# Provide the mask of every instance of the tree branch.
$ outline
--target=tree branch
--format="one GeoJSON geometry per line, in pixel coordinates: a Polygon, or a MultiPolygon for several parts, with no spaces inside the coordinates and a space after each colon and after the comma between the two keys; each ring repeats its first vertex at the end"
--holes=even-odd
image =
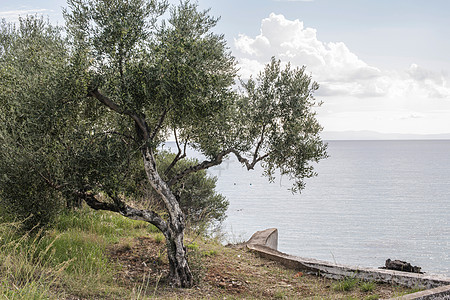
{"type": "Polygon", "coordinates": [[[103,104],[112,110],[122,115],[126,115],[133,119],[135,122],[138,128],[142,131],[144,140],[145,139],[146,141],[149,137],[148,129],[146,124],[145,119],[141,118],[139,115],[134,112],[122,109],[122,108],[110,99],[99,92],[98,89],[94,89],[88,93],[88,96],[93,97],[100,101],[103,104]]]}
{"type": "Polygon", "coordinates": [[[253,157],[253,161],[255,161],[257,158],[259,150],[264,140],[264,137],[266,125],[265,123],[262,128],[261,136],[259,141],[256,147],[253,157]]]}
{"type": "Polygon", "coordinates": [[[241,156],[239,152],[235,150],[231,150],[231,154],[232,153],[235,155],[239,162],[240,162],[246,165],[247,169],[248,170],[252,170],[256,164],[266,158],[270,155],[270,152],[263,155],[259,157],[256,157],[258,156],[254,154],[252,162],[250,164],[249,160],[241,156]]]}
{"type": "Polygon", "coordinates": [[[124,216],[131,219],[144,221],[152,224],[165,233],[168,229],[167,224],[156,212],[149,210],[143,210],[134,208],[126,204],[117,197],[113,198],[114,203],[108,203],[102,202],[96,199],[95,195],[91,193],[77,193],[87,204],[90,208],[97,210],[105,210],[119,213],[124,216]]]}
{"type": "Polygon", "coordinates": [[[197,165],[188,168],[172,177],[168,182],[169,187],[173,185],[187,175],[202,170],[218,165],[222,163],[225,156],[231,153],[235,155],[239,162],[245,165],[248,170],[252,170],[257,163],[261,161],[270,156],[270,152],[258,157],[257,155],[253,155],[253,159],[251,163],[247,158],[246,158],[241,155],[237,150],[233,149],[229,149],[220,153],[213,159],[208,161],[204,161],[197,165]]]}
{"type": "Polygon", "coordinates": [[[160,117],[159,121],[152,134],[151,139],[152,140],[153,140],[160,129],[161,128],[167,114],[170,109],[171,108],[166,108],[160,117]]]}
{"type": "Polygon", "coordinates": [[[167,168],[164,173],[165,175],[169,175],[168,174],[173,167],[174,167],[177,162],[185,157],[186,157],[186,149],[187,141],[185,144],[184,149],[184,153],[182,153],[182,151],[178,141],[178,138],[176,133],[176,129],[174,129],[174,135],[176,143],[178,150],[178,152],[175,157],[171,163],[167,168]]]}
{"type": "Polygon", "coordinates": [[[204,161],[201,163],[197,165],[188,168],[181,172],[177,174],[172,178],[167,183],[169,187],[173,185],[181,179],[187,175],[198,171],[210,168],[210,167],[218,165],[222,163],[224,157],[228,154],[232,152],[232,150],[226,150],[217,155],[213,160],[208,161],[204,161]]]}

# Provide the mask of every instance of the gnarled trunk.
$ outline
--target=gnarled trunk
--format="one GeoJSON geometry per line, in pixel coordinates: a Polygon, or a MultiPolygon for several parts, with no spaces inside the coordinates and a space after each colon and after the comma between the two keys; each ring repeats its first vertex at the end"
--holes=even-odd
{"type": "Polygon", "coordinates": [[[171,229],[169,229],[166,235],[165,233],[168,252],[168,257],[170,269],[170,273],[171,285],[179,287],[191,287],[193,284],[193,279],[192,274],[189,267],[187,259],[187,253],[183,243],[183,231],[176,230],[175,232],[171,229]]]}
{"type": "Polygon", "coordinates": [[[150,149],[147,148],[143,150],[144,166],[149,181],[152,186],[160,195],[169,214],[169,219],[167,222],[167,230],[164,230],[163,233],[166,239],[170,269],[171,282],[173,286],[187,288],[193,286],[193,277],[188,264],[186,249],[183,242],[185,225],[185,218],[183,213],[176,198],[171,191],[168,185],[162,180],[157,171],[154,157],[150,149]]]}

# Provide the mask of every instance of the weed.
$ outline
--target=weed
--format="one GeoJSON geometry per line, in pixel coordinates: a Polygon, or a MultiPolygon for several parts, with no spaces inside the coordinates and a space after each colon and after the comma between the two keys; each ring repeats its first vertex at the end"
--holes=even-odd
{"type": "Polygon", "coordinates": [[[159,244],[163,242],[165,240],[164,236],[160,233],[159,233],[155,235],[155,242],[159,244]]]}
{"type": "Polygon", "coordinates": [[[203,276],[204,278],[206,272],[204,262],[203,264],[202,258],[204,257],[202,253],[199,249],[199,245],[194,242],[186,246],[189,250],[188,254],[189,264],[192,272],[193,278],[195,283],[198,284],[203,281],[203,276]]]}
{"type": "Polygon", "coordinates": [[[380,296],[376,294],[368,296],[367,297],[363,299],[367,300],[376,300],[380,299],[380,296]]]}
{"type": "Polygon", "coordinates": [[[425,289],[417,286],[413,287],[408,293],[414,293],[419,292],[424,290],[425,289]]]}
{"type": "Polygon", "coordinates": [[[147,281],[145,274],[142,281],[142,283],[139,287],[138,286],[136,291],[133,287],[133,291],[132,300],[134,300],[145,299],[143,298],[147,291],[149,284],[150,280],[150,276],[147,276],[147,281]]]}
{"type": "Polygon", "coordinates": [[[130,232],[139,234],[142,229],[141,235],[149,231],[152,232],[154,226],[149,226],[149,224],[145,222],[132,220],[111,212],[101,211],[95,211],[86,207],[76,210],[63,212],[57,219],[54,226],[55,229],[61,232],[76,229],[98,235],[100,235],[107,240],[117,242],[119,237],[129,236],[130,232]]]}
{"type": "Polygon", "coordinates": [[[186,247],[191,250],[197,250],[199,249],[199,245],[195,242],[191,242],[193,243],[188,244],[186,247]]]}
{"type": "Polygon", "coordinates": [[[374,282],[361,282],[359,287],[362,292],[371,292],[375,289],[376,285],[374,282]]]}
{"type": "Polygon", "coordinates": [[[347,278],[345,279],[340,281],[333,285],[333,289],[336,291],[350,291],[358,284],[359,280],[355,278],[347,278]]]}
{"type": "Polygon", "coordinates": [[[215,250],[210,250],[208,251],[203,251],[203,255],[206,257],[217,256],[217,251],[215,250]]]}

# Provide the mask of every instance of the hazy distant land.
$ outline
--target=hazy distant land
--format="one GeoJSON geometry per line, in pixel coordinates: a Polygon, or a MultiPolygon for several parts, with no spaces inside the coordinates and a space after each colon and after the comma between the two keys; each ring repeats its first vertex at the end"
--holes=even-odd
{"type": "Polygon", "coordinates": [[[381,133],[373,131],[324,131],[321,135],[324,140],[429,140],[450,139],[450,133],[440,134],[412,134],[390,133],[381,133]]]}

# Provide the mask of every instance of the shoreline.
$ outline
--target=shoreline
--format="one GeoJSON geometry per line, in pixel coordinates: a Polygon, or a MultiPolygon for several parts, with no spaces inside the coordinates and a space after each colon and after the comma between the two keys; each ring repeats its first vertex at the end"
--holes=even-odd
{"type": "MultiPolygon", "coordinates": [[[[391,284],[396,284],[408,287],[417,287],[427,289],[425,297],[440,295],[450,295],[450,278],[443,276],[416,273],[412,273],[383,269],[364,268],[342,265],[329,262],[295,256],[284,253],[277,250],[278,244],[278,230],[275,228],[271,228],[257,232],[244,244],[249,250],[257,253],[261,256],[278,262],[290,268],[305,271],[312,274],[338,280],[350,277],[368,281],[381,282],[391,284]]],[[[417,299],[412,296],[407,299],[417,299]]]]}

